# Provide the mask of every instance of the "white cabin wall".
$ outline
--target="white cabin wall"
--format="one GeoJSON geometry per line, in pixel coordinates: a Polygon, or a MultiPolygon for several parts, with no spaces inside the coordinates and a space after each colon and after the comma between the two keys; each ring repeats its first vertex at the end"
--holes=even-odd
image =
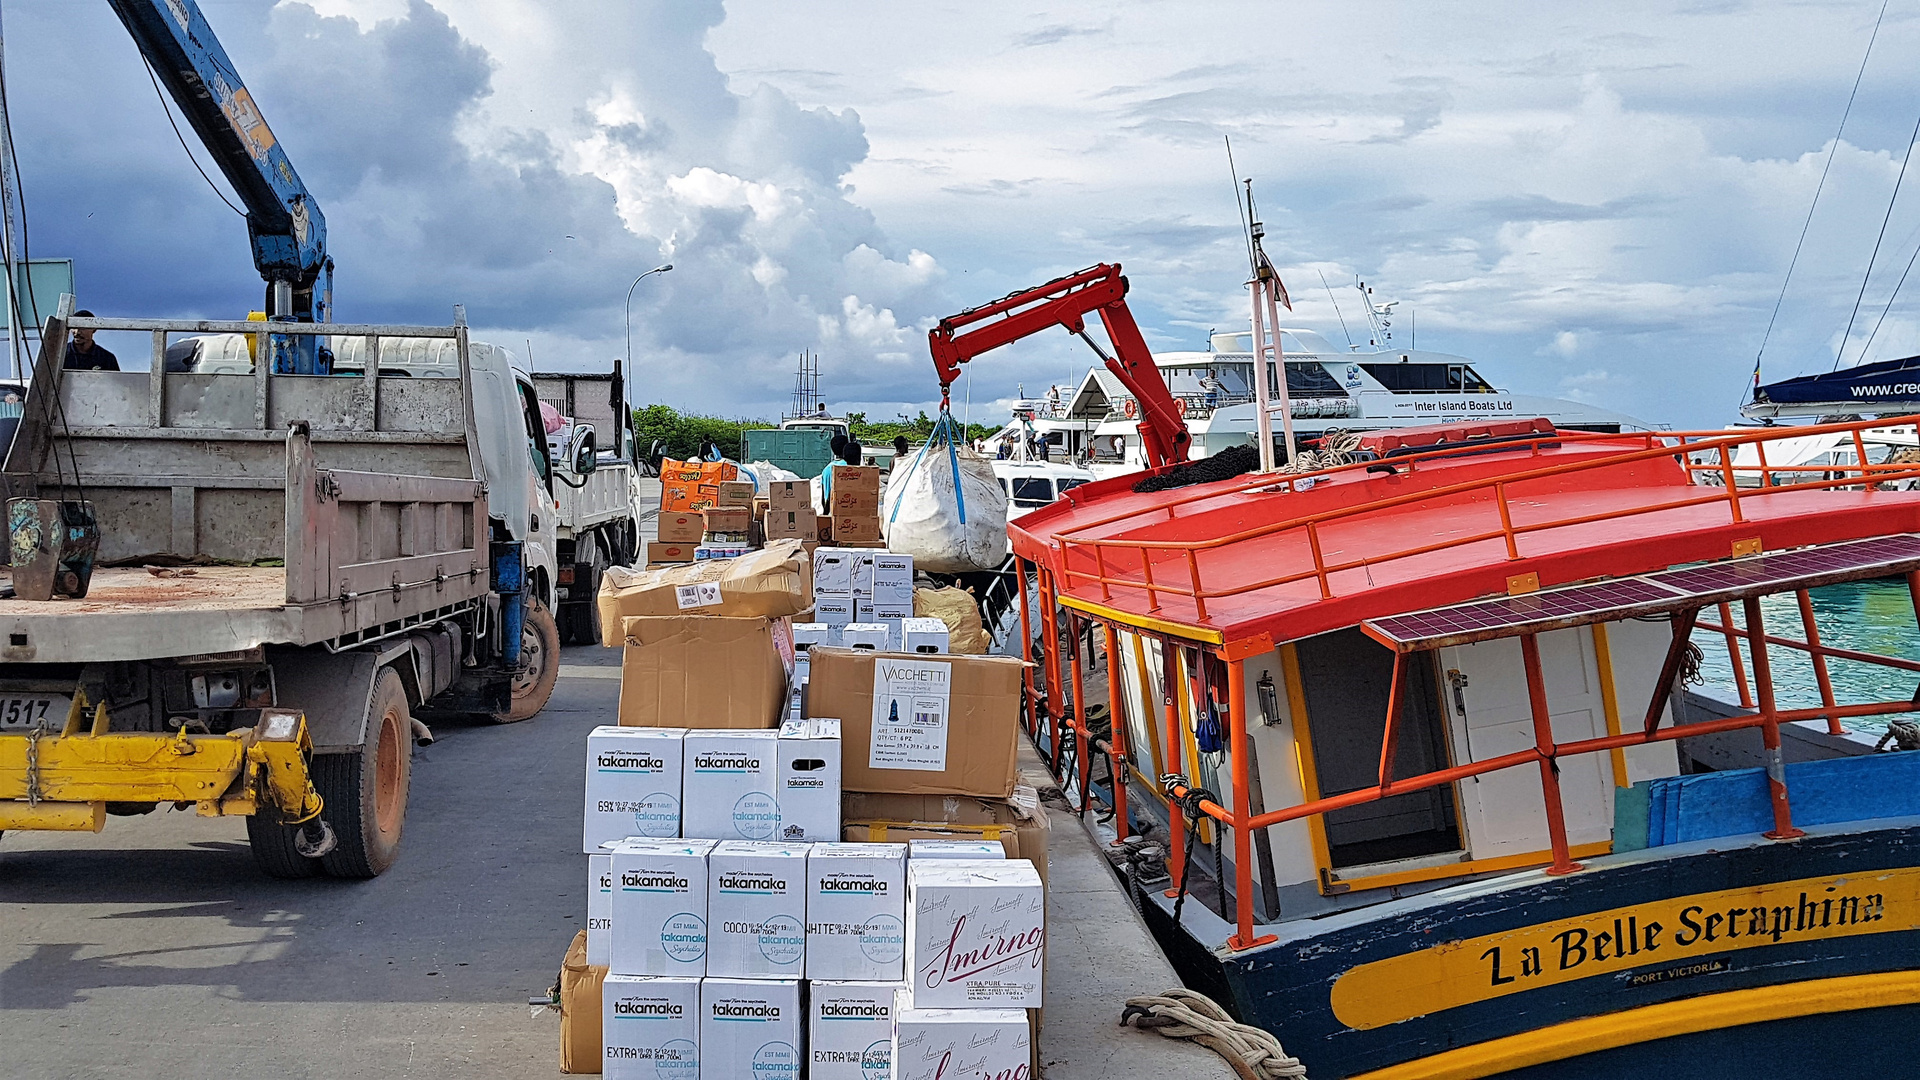
{"type": "MultiPolygon", "coordinates": [[[[1623,732],[1643,727],[1645,713],[1671,641],[1671,624],[1666,621],[1642,621],[1629,619],[1605,624],[1611,662],[1614,691],[1623,732]]],[[[1625,748],[1629,783],[1654,778],[1679,775],[1677,743],[1667,742],[1625,748]]],[[[1661,725],[1666,726],[1674,722],[1671,702],[1662,714],[1661,725]]]]}
{"type": "MultiPolygon", "coordinates": [[[[1305,802],[1295,725],[1278,650],[1246,658],[1244,662],[1244,685],[1249,739],[1258,763],[1263,803],[1266,813],[1305,802]],[[1257,686],[1262,676],[1269,676],[1274,684],[1278,723],[1263,724],[1257,686]]],[[[1312,844],[1309,822],[1303,818],[1270,827],[1267,832],[1271,846],[1276,884],[1280,886],[1317,881],[1319,875],[1312,844]]],[[[1221,778],[1224,785],[1231,786],[1231,768],[1221,778]]]]}

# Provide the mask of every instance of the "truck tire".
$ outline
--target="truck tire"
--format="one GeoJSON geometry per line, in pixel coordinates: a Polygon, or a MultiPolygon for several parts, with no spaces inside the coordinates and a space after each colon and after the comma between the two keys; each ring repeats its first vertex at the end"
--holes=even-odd
{"type": "Polygon", "coordinates": [[[523,625],[522,658],[527,668],[512,681],[512,706],[508,712],[492,714],[496,723],[514,723],[533,717],[544,708],[556,683],[560,658],[558,629],[553,613],[537,599],[529,596],[523,625]]]}
{"type": "Polygon", "coordinates": [[[320,871],[320,860],[303,856],[296,850],[295,839],[301,827],[284,823],[282,816],[276,808],[264,806],[246,819],[249,847],[256,866],[269,877],[288,880],[314,877],[320,871]]]}
{"type": "Polygon", "coordinates": [[[326,804],[323,813],[339,839],[335,849],[318,860],[329,877],[364,880],[379,875],[396,860],[401,840],[410,780],[411,750],[411,717],[405,687],[398,673],[387,667],[377,674],[367,716],[366,738],[361,748],[348,753],[316,755],[313,760],[313,782],[326,804]]]}

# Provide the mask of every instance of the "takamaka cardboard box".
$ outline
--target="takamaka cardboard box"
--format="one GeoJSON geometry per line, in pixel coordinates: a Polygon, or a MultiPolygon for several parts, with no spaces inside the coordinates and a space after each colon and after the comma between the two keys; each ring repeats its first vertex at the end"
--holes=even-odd
{"type": "Polygon", "coordinates": [[[582,850],[590,855],[602,852],[606,843],[634,836],[679,837],[680,831],[683,728],[600,725],[588,732],[582,850]]]}
{"type": "Polygon", "coordinates": [[[722,482],[718,487],[719,507],[733,507],[750,508],[755,497],[755,483],[750,481],[732,481],[722,482]]]}
{"type": "MultiPolygon", "coordinates": [[[[783,540],[731,560],[643,570],[611,566],[604,571],[597,601],[604,627],[618,627],[624,618],[638,616],[716,615],[777,617],[798,614],[811,605],[811,563],[798,540],[783,540]]],[[[617,644],[617,637],[609,637],[606,644],[617,644]]]]}
{"type": "Polygon", "coordinates": [[[891,1038],[894,996],[904,985],[898,982],[809,980],[808,1080],[871,1080],[890,1076],[891,1038]]]}
{"type": "Polygon", "coordinates": [[[778,834],[780,811],[777,794],[778,732],[774,730],[727,731],[690,730],[684,742],[684,791],[683,835],[718,840],[774,840],[778,834]]]}
{"type": "Polygon", "coordinates": [[[705,528],[703,513],[696,511],[672,513],[661,512],[656,519],[656,540],[666,543],[685,544],[699,543],[705,528]]]}
{"type": "Polygon", "coordinates": [[[784,618],[689,616],[627,618],[621,626],[625,649],[619,704],[620,726],[755,729],[773,728],[784,716],[794,659],[789,622],[784,618]]]}
{"type": "Polygon", "coordinates": [[[806,867],[810,844],[731,840],[718,844],[709,855],[708,917],[709,933],[707,972],[708,977],[763,979],[798,979],[806,975],[808,881],[806,867]]]}
{"type": "Polygon", "coordinates": [[[708,945],[708,881],[707,858],[714,841],[635,839],[616,844],[610,853],[614,892],[611,905],[610,970],[621,974],[696,977],[705,975],[708,945]]]}
{"type": "Polygon", "coordinates": [[[901,981],[904,977],[906,872],[906,846],[895,843],[816,843],[808,853],[807,950],[807,975],[814,979],[901,981]]]}
{"type": "Polygon", "coordinates": [[[814,607],[814,617],[818,622],[839,630],[854,621],[856,602],[850,595],[816,595],[814,607]]]}
{"type": "Polygon", "coordinates": [[[842,720],[844,790],[851,792],[970,795],[1004,799],[1014,791],[1022,661],[1009,657],[882,653],[817,646],[811,650],[807,713],[842,720]]]}
{"type": "Polygon", "coordinates": [[[697,537],[690,541],[682,542],[648,542],[646,550],[646,561],[649,565],[669,563],[690,563],[696,560],[697,537]]]}
{"type": "Polygon", "coordinates": [[[840,839],[842,794],[841,763],[842,758],[841,725],[836,718],[815,717],[782,721],[777,742],[776,791],[780,820],[778,839],[789,842],[836,841],[840,839]]]}
{"type": "Polygon", "coordinates": [[[664,1077],[698,1077],[699,1071],[700,978],[641,976],[609,974],[602,984],[603,1016],[604,1075],[609,1080],[659,1080],[664,1077]]]}
{"type": "Polygon", "coordinates": [[[569,1074],[599,1074],[602,1070],[603,1053],[602,1030],[602,984],[609,970],[604,966],[589,965],[586,956],[587,933],[583,930],[576,934],[564,958],[560,981],[560,1071],[569,1074]]]}
{"type": "Polygon", "coordinates": [[[849,793],[844,796],[842,836],[849,842],[910,842],[917,839],[995,840],[1002,845],[1006,858],[1030,860],[1045,881],[1050,823],[1045,813],[1028,813],[1012,801],[947,796],[849,793]]]}
{"type": "Polygon", "coordinates": [[[610,853],[589,855],[587,949],[586,955],[589,965],[605,967],[610,963],[613,880],[610,853]]]}
{"type": "Polygon", "coordinates": [[[762,980],[711,978],[703,980],[701,1039],[703,1056],[701,1076],[718,1080],[797,1080],[804,1075],[803,1038],[805,1019],[801,1011],[801,983],[796,980],[762,980]]]}

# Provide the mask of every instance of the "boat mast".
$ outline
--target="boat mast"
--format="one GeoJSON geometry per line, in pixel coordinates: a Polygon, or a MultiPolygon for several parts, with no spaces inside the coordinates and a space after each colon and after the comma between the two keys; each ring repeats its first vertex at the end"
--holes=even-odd
{"type": "Polygon", "coordinates": [[[1297,459],[1298,447],[1295,437],[1278,310],[1283,305],[1291,312],[1290,299],[1262,246],[1265,226],[1254,217],[1251,182],[1249,178],[1245,182],[1253,276],[1249,283],[1254,361],[1254,380],[1256,431],[1261,472],[1271,472],[1275,468],[1271,414],[1269,410],[1269,349],[1276,378],[1284,441],[1288,463],[1297,459]],[[1266,329],[1271,326],[1271,345],[1267,340],[1266,329]]]}

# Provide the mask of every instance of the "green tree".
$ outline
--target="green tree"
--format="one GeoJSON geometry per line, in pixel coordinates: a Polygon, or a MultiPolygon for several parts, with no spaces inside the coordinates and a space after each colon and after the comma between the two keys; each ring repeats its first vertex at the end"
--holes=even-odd
{"type": "Polygon", "coordinates": [[[708,415],[682,413],[668,405],[656,404],[635,409],[635,427],[638,443],[644,454],[657,440],[662,443],[665,456],[680,460],[698,458],[708,442],[716,444],[723,455],[737,458],[742,450],[743,434],[746,429],[777,426],[767,421],[744,418],[725,418],[708,415]]]}

